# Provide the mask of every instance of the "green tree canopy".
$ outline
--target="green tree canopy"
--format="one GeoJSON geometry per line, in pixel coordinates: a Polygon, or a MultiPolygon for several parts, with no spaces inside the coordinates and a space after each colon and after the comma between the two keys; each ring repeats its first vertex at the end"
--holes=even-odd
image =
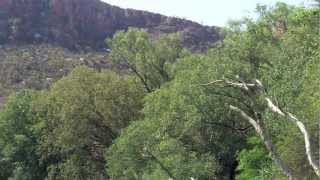
{"type": "Polygon", "coordinates": [[[141,82],[144,86],[147,91],[150,92],[160,87],[161,84],[170,80],[173,78],[170,72],[170,65],[176,61],[180,57],[184,54],[179,36],[175,34],[160,37],[155,40],[151,38],[149,34],[145,31],[134,28],[129,28],[127,32],[121,31],[117,32],[112,39],[108,39],[107,42],[111,49],[109,56],[113,63],[119,67],[117,68],[125,68],[131,71],[141,82]]]}
{"type": "Polygon", "coordinates": [[[44,92],[42,96],[42,100],[39,105],[42,106],[39,111],[41,112],[46,122],[46,135],[44,139],[42,150],[44,155],[48,153],[48,158],[52,155],[62,158],[62,161],[50,167],[52,171],[58,171],[62,179],[88,179],[99,176],[105,177],[104,167],[106,162],[103,155],[103,149],[111,144],[118,135],[122,128],[126,127],[131,121],[136,119],[141,116],[142,102],[144,91],[134,78],[127,76],[120,76],[113,72],[109,71],[96,72],[92,69],[82,67],[74,69],[71,74],[54,84],[48,92],[44,92]]]}
{"type": "Polygon", "coordinates": [[[27,91],[22,91],[10,97],[4,109],[0,114],[0,179],[7,179],[10,177],[14,179],[33,179],[38,180],[43,179],[46,175],[46,165],[41,163],[41,156],[38,151],[42,134],[42,122],[39,121],[33,108],[33,104],[38,98],[38,93],[27,91]]]}

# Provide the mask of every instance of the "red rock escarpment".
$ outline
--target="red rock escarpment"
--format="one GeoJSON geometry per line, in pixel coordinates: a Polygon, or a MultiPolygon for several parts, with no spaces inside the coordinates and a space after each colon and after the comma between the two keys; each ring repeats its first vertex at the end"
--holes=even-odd
{"type": "Polygon", "coordinates": [[[194,22],[182,19],[164,16],[158,14],[135,10],[127,9],[122,9],[97,0],[0,0],[0,43],[35,43],[42,42],[55,44],[75,50],[86,48],[97,50],[105,48],[106,44],[104,42],[105,38],[110,37],[118,30],[125,30],[129,27],[136,27],[143,28],[155,36],[168,33],[179,32],[182,34],[182,39],[185,47],[196,50],[201,50],[207,48],[209,44],[213,43],[220,39],[219,32],[219,28],[215,27],[203,26],[194,22]]]}

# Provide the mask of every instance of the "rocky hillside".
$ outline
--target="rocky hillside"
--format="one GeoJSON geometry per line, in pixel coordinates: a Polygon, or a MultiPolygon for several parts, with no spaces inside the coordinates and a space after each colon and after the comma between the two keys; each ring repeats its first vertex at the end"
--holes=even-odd
{"type": "Polygon", "coordinates": [[[137,27],[146,29],[154,37],[164,34],[179,32],[182,36],[184,46],[192,50],[203,50],[207,49],[209,45],[221,39],[219,34],[220,28],[204,26],[194,22],[182,19],[164,16],[148,12],[129,9],[122,9],[118,7],[112,6],[99,0],[0,0],[0,108],[10,93],[26,88],[37,89],[42,89],[47,87],[54,81],[62,77],[69,72],[76,66],[81,65],[85,65],[96,68],[109,68],[109,64],[107,60],[107,55],[104,50],[107,46],[104,39],[112,36],[116,31],[129,29],[127,27],[137,27]]]}
{"type": "Polygon", "coordinates": [[[45,44],[38,45],[25,45],[3,46],[0,50],[0,109],[6,98],[10,93],[24,89],[36,89],[38,90],[47,88],[51,83],[59,79],[69,73],[75,66],[84,65],[97,69],[106,68],[110,68],[110,64],[107,63],[107,54],[103,52],[86,52],[88,53],[70,51],[64,48],[45,44]]]}
{"type": "Polygon", "coordinates": [[[123,9],[110,5],[99,0],[0,0],[0,44],[33,43],[44,43],[56,44],[74,50],[90,49],[93,50],[100,50],[106,47],[104,39],[111,36],[118,30],[124,30],[130,27],[135,27],[144,28],[154,36],[165,33],[180,32],[184,43],[185,47],[195,50],[201,50],[206,48],[210,44],[220,39],[219,34],[219,28],[204,26],[194,22],[182,19],[164,16],[157,14],[141,11],[129,9],[123,9]]]}

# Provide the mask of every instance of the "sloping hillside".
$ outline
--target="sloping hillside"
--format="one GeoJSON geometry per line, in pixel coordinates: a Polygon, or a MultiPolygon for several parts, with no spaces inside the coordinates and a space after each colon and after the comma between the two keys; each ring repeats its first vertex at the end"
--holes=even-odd
{"type": "Polygon", "coordinates": [[[183,45],[187,48],[194,51],[201,51],[205,50],[213,43],[221,39],[220,34],[220,28],[215,27],[203,26],[194,22],[182,19],[170,17],[148,12],[129,9],[123,9],[110,5],[99,0],[0,0],[0,107],[11,92],[26,88],[37,89],[42,89],[47,87],[53,81],[60,78],[78,65],[85,65],[97,68],[108,68],[107,54],[105,50],[107,46],[105,39],[113,36],[114,33],[120,30],[125,30],[131,27],[136,27],[145,29],[155,38],[163,34],[176,33],[180,33],[183,45]]]}
{"type": "Polygon", "coordinates": [[[59,47],[46,44],[40,44],[42,45],[4,46],[0,49],[0,107],[5,100],[6,96],[12,92],[27,88],[30,89],[43,89],[48,87],[51,83],[67,74],[75,67],[81,65],[97,68],[108,68],[107,57],[107,53],[92,52],[94,53],[83,53],[79,52],[75,53],[66,49],[59,47]]]}
{"type": "Polygon", "coordinates": [[[88,49],[100,50],[106,47],[104,42],[105,38],[110,37],[118,30],[124,30],[130,27],[135,27],[144,28],[155,36],[166,33],[181,32],[184,46],[196,50],[201,50],[206,48],[210,44],[220,39],[219,34],[219,28],[204,26],[194,22],[182,19],[169,17],[143,11],[128,9],[122,9],[97,0],[0,0],[0,43],[32,43],[43,42],[56,44],[73,50],[88,49]]]}

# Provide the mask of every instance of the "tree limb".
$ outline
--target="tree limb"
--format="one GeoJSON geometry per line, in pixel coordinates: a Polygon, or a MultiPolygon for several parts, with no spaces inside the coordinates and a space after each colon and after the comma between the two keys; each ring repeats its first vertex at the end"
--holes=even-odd
{"type": "Polygon", "coordinates": [[[229,125],[223,123],[215,122],[205,122],[206,124],[219,126],[222,127],[230,129],[234,131],[240,132],[241,133],[245,133],[252,128],[252,126],[242,127],[229,126],[229,125]]]}
{"type": "Polygon", "coordinates": [[[148,150],[146,150],[146,151],[156,163],[160,165],[161,169],[165,171],[169,177],[169,179],[173,180],[174,179],[174,175],[173,174],[160,160],[154,155],[153,154],[153,153],[148,150]]]}
{"type": "MultiPolygon", "coordinates": [[[[282,111],[279,107],[274,104],[270,98],[266,96],[266,92],[263,85],[260,80],[256,79],[255,78],[254,83],[246,83],[241,80],[241,83],[237,82],[233,82],[228,80],[218,80],[202,85],[209,85],[222,83],[233,87],[238,88],[247,92],[249,92],[249,88],[253,88],[259,90],[258,92],[265,97],[264,98],[266,101],[269,109],[273,112],[281,116],[287,118],[291,122],[295,124],[303,135],[304,136],[305,148],[309,163],[312,167],[317,176],[320,177],[320,168],[316,161],[313,157],[310,140],[310,136],[305,126],[299,119],[289,112],[282,111]]],[[[297,179],[293,175],[292,170],[282,162],[282,161],[277,155],[272,144],[271,140],[268,135],[264,130],[262,125],[258,121],[257,116],[255,116],[256,120],[252,118],[239,108],[234,106],[230,105],[230,109],[234,111],[239,113],[244,119],[248,120],[250,124],[254,127],[256,131],[264,142],[267,148],[272,155],[274,160],[279,166],[285,175],[286,175],[291,179],[297,179]]],[[[253,98],[255,94],[248,93],[249,98],[253,98]]]]}
{"type": "Polygon", "coordinates": [[[304,138],[306,154],[308,158],[309,163],[312,167],[315,173],[320,177],[320,168],[316,161],[314,160],[312,151],[311,146],[310,140],[310,136],[305,126],[299,119],[289,112],[284,112],[280,110],[280,108],[275,105],[270,99],[266,97],[265,99],[268,103],[268,106],[271,110],[273,112],[280,115],[281,116],[286,118],[291,122],[295,124],[299,129],[302,134],[303,134],[304,138]]]}
{"type": "Polygon", "coordinates": [[[269,152],[270,152],[273,159],[276,163],[281,169],[284,174],[289,177],[290,180],[297,180],[297,179],[293,174],[292,170],[285,164],[277,154],[272,142],[271,139],[268,134],[264,129],[265,128],[261,127],[259,123],[248,115],[243,111],[240,108],[230,105],[230,109],[238,113],[252,125],[264,143],[269,152]]]}
{"type": "Polygon", "coordinates": [[[136,68],[127,61],[126,64],[127,67],[132,70],[134,74],[135,74],[144,86],[148,93],[151,93],[153,91],[149,86],[146,79],[140,74],[136,68]]]}
{"type": "Polygon", "coordinates": [[[257,85],[253,83],[250,83],[234,82],[227,80],[215,80],[217,81],[208,82],[210,83],[203,84],[201,85],[206,86],[216,84],[223,83],[229,86],[230,86],[242,89],[247,91],[249,90],[248,87],[254,87],[257,85]]]}

